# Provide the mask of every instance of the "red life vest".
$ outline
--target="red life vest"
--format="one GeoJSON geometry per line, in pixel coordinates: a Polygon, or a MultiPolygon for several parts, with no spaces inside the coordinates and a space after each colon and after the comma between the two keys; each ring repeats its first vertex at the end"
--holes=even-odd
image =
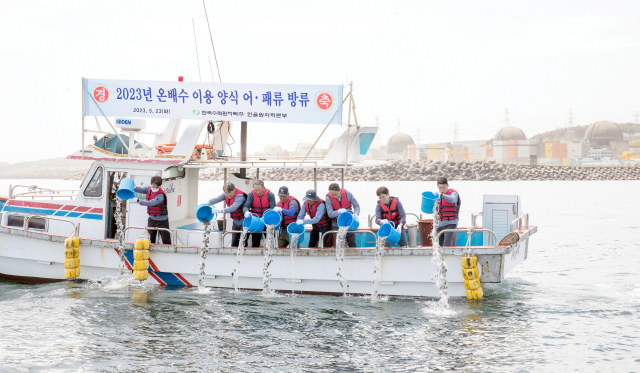
{"type": "MultiPolygon", "coordinates": [[[[311,201],[307,201],[306,211],[313,220],[316,216],[318,207],[320,204],[324,204],[324,202],[319,200],[311,204],[311,201]]],[[[311,225],[315,228],[323,228],[329,225],[329,219],[325,209],[325,212],[318,222],[318,223],[311,225]]]]}
{"type": "MultiPolygon", "coordinates": [[[[326,194],[330,199],[332,203],[332,207],[334,211],[336,211],[342,208],[347,209],[351,208],[352,207],[351,203],[347,200],[346,190],[345,189],[341,189],[341,197],[340,201],[332,196],[331,193],[326,194]]],[[[333,218],[332,219],[333,223],[337,223],[337,217],[333,218]]]]}
{"type": "Polygon", "coordinates": [[[397,197],[390,196],[391,201],[391,205],[389,207],[385,204],[378,200],[380,206],[382,209],[381,219],[385,219],[389,221],[393,221],[396,227],[400,224],[401,218],[400,214],[398,213],[397,206],[398,201],[397,197]]]}
{"type": "MultiPolygon", "coordinates": [[[[235,201],[236,197],[241,194],[244,195],[245,199],[247,198],[247,194],[243,192],[236,188],[235,191],[233,198],[229,199],[229,198],[225,196],[225,200],[227,207],[228,207],[232,206],[235,201]]],[[[230,213],[231,218],[234,220],[242,219],[244,216],[243,209],[243,205],[241,204],[238,208],[230,213]]]]}
{"type": "MultiPolygon", "coordinates": [[[[295,214],[292,216],[288,216],[284,214],[282,216],[283,218],[281,223],[281,227],[282,229],[286,229],[288,225],[294,222],[296,222],[297,218],[297,214],[293,213],[295,214]]],[[[277,206],[280,207],[285,210],[289,210],[291,206],[289,206],[291,201],[294,200],[297,202],[298,206],[299,209],[301,205],[299,201],[295,198],[291,196],[289,196],[288,200],[284,203],[281,201],[278,202],[277,206]]]]}
{"type": "Polygon", "coordinates": [[[251,207],[250,205],[250,210],[252,213],[256,213],[260,218],[266,210],[270,208],[270,205],[268,200],[268,196],[269,190],[266,188],[261,198],[258,196],[255,190],[252,191],[253,199],[251,207]]]}
{"type": "Polygon", "coordinates": [[[150,187],[147,192],[146,198],[147,202],[153,200],[158,194],[162,194],[164,197],[164,202],[153,206],[147,206],[147,212],[149,216],[168,216],[167,201],[167,196],[163,189],[159,188],[157,192],[153,193],[150,187]]]}
{"type": "MultiPolygon", "coordinates": [[[[458,220],[459,212],[461,203],[461,199],[458,193],[458,199],[456,204],[450,203],[443,199],[440,199],[438,203],[439,205],[439,210],[438,214],[441,221],[454,220],[458,220]]],[[[454,192],[457,193],[454,189],[450,189],[444,194],[449,195],[454,192]]]]}

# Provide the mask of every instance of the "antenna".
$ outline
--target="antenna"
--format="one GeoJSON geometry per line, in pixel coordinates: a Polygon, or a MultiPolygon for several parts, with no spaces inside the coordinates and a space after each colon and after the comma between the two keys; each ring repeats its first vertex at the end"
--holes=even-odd
{"type": "Polygon", "coordinates": [[[215,82],[212,70],[211,61],[210,63],[210,58],[211,57],[207,56],[209,61],[211,76],[212,77],[212,81],[215,82]]]}
{"type": "Polygon", "coordinates": [[[196,55],[197,59],[198,67],[200,82],[202,81],[201,78],[200,67],[199,62],[199,58],[197,46],[197,42],[195,28],[195,23],[193,18],[192,17],[192,22],[194,34],[194,39],[196,51],[196,55]]]}
{"type": "Polygon", "coordinates": [[[211,41],[212,47],[214,53],[214,57],[216,62],[217,70],[220,82],[221,82],[221,80],[218,63],[217,58],[215,51],[215,48],[213,42],[210,25],[209,23],[208,16],[206,9],[206,6],[204,0],[203,1],[203,5],[205,12],[206,17],[211,41]]]}

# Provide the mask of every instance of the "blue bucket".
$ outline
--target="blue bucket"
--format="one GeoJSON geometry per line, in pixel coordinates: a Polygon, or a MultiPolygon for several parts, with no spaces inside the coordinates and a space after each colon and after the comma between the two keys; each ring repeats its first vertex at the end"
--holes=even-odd
{"type": "Polygon", "coordinates": [[[201,222],[208,221],[210,222],[214,220],[215,216],[210,205],[206,204],[201,204],[197,206],[196,211],[196,215],[197,219],[201,222]]]}
{"type": "Polygon", "coordinates": [[[256,214],[251,214],[248,218],[244,218],[243,225],[243,229],[247,229],[249,233],[258,233],[263,231],[265,227],[264,223],[260,217],[256,214]]]}
{"type": "Polygon", "coordinates": [[[397,244],[401,237],[399,232],[395,230],[395,224],[392,222],[387,222],[380,226],[378,233],[378,237],[386,237],[386,241],[391,244],[397,244]]]}
{"type": "Polygon", "coordinates": [[[343,227],[347,226],[349,227],[348,231],[353,231],[357,230],[359,226],[359,222],[356,220],[351,211],[347,211],[342,213],[338,216],[337,222],[339,227],[343,227]]]}
{"type": "Polygon", "coordinates": [[[265,225],[273,225],[277,226],[281,223],[282,219],[281,215],[277,212],[270,209],[269,209],[264,212],[262,219],[265,225]]]}
{"type": "Polygon", "coordinates": [[[422,193],[422,201],[421,210],[423,213],[432,214],[435,203],[439,198],[439,194],[427,191],[422,193]]]}
{"type": "Polygon", "coordinates": [[[291,234],[298,234],[300,235],[298,239],[298,247],[304,241],[306,233],[307,232],[305,226],[301,224],[299,225],[295,223],[292,223],[287,226],[287,231],[291,240],[291,234]]]}
{"type": "Polygon", "coordinates": [[[135,197],[135,193],[134,190],[135,184],[133,180],[129,178],[125,178],[120,181],[120,183],[119,188],[117,192],[117,197],[123,200],[129,200],[135,197]]]}

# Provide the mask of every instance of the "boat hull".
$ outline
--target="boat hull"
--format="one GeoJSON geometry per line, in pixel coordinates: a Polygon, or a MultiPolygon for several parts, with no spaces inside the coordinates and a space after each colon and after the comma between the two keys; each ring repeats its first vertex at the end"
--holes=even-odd
{"type": "MultiPolygon", "coordinates": [[[[314,249],[297,249],[293,262],[290,249],[273,249],[269,271],[271,275],[271,287],[274,291],[319,294],[371,294],[374,289],[374,264],[375,248],[358,248],[345,250],[343,274],[347,281],[346,292],[341,286],[337,276],[336,253],[334,249],[314,249]]],[[[12,281],[30,283],[64,281],[64,243],[65,236],[14,228],[0,227],[0,277],[12,281]]],[[[439,297],[439,290],[432,280],[435,268],[431,262],[432,256],[431,248],[385,249],[381,261],[381,281],[378,286],[378,294],[392,296],[429,297],[439,297]]],[[[198,284],[200,254],[198,246],[179,246],[151,245],[148,283],[170,286],[194,286],[198,284]]],[[[521,234],[520,243],[506,247],[473,247],[473,253],[478,256],[481,283],[499,283],[515,265],[527,258],[529,234],[535,233],[537,228],[533,227],[521,234]]],[[[82,238],[80,248],[80,280],[98,280],[110,276],[118,276],[119,258],[116,241],[82,238]]],[[[205,262],[205,286],[219,288],[233,288],[232,280],[238,248],[211,247],[205,262]]],[[[245,248],[238,270],[238,289],[262,290],[265,248],[245,248]]],[[[464,247],[442,249],[446,264],[449,295],[454,297],[466,296],[460,261],[464,247]]],[[[133,260],[132,242],[125,243],[126,264],[130,273],[133,260]]]]}

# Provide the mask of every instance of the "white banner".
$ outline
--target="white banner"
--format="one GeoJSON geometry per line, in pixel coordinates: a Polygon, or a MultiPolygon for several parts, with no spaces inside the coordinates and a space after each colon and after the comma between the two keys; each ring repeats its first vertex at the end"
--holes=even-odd
{"type": "Polygon", "coordinates": [[[341,85],[308,85],[209,83],[179,82],[133,81],[96,79],[84,79],[84,114],[90,116],[193,119],[198,120],[261,122],[326,124],[342,124],[342,107],[343,93],[341,85]]]}

